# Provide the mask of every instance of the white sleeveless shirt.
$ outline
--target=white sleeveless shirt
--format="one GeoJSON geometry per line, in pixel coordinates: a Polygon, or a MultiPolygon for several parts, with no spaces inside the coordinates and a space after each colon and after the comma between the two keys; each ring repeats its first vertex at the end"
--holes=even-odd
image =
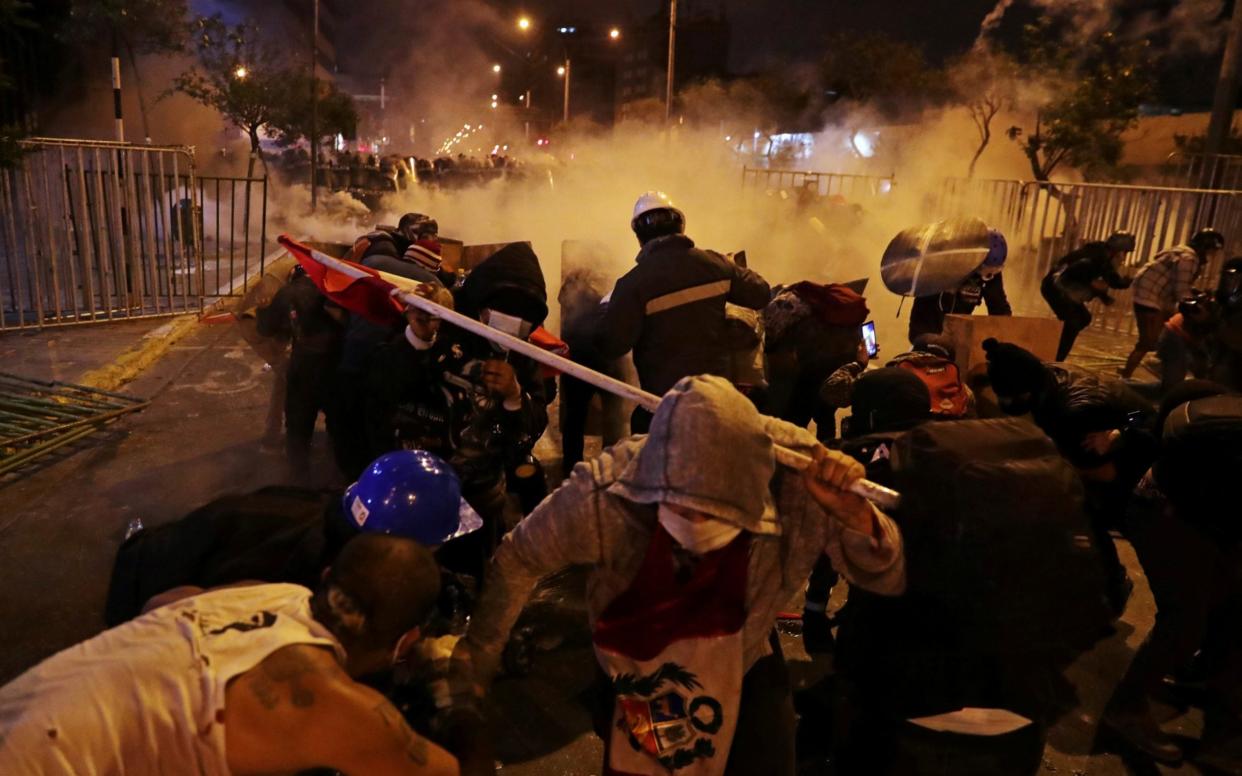
{"type": "Polygon", "coordinates": [[[290,584],[269,584],[212,591],[168,605],[52,656],[0,689],[0,775],[9,776],[64,774],[99,775],[124,774],[228,776],[223,719],[226,686],[231,679],[251,669],[276,650],[296,643],[329,646],[343,661],[344,651],[334,637],[310,616],[310,589],[290,584]]]}

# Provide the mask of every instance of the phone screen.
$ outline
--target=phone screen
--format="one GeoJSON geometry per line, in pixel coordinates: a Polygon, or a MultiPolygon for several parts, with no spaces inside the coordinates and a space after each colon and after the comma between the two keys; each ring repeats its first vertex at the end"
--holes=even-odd
{"type": "Polygon", "coordinates": [[[861,327],[861,331],[862,337],[867,349],[869,356],[873,358],[877,356],[879,351],[877,337],[876,339],[875,324],[873,321],[865,322],[861,327]]]}

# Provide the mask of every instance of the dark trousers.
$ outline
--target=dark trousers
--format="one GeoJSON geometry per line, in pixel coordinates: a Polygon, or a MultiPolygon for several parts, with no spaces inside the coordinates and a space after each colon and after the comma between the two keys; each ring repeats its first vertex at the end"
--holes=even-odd
{"type": "Polygon", "coordinates": [[[320,412],[330,415],[328,406],[331,379],[340,357],[337,352],[319,353],[304,353],[295,349],[289,360],[285,400],[286,453],[288,462],[295,473],[305,472],[309,462],[309,455],[315,424],[320,412]]]}
{"type": "Polygon", "coordinates": [[[1041,285],[1041,294],[1058,319],[1062,321],[1063,325],[1056,356],[1056,361],[1061,362],[1067,359],[1080,332],[1089,326],[1092,316],[1084,303],[1073,301],[1057,288],[1051,277],[1046,277],[1041,285]]]}
{"type": "MultiPolygon", "coordinates": [[[[796,769],[795,739],[796,719],[793,705],[790,676],[775,631],[769,640],[773,647],[773,653],[757,661],[743,677],[737,724],[724,776],[794,776],[796,769]]],[[[596,702],[593,716],[595,732],[605,741],[604,759],[607,764],[615,699],[608,677],[597,667],[596,702]]]]}
{"type": "Polygon", "coordinates": [[[366,434],[365,396],[362,384],[364,375],[348,372],[338,371],[329,377],[331,388],[329,402],[332,408],[326,419],[327,430],[331,441],[334,459],[346,482],[354,482],[372,460],[366,434]]]}

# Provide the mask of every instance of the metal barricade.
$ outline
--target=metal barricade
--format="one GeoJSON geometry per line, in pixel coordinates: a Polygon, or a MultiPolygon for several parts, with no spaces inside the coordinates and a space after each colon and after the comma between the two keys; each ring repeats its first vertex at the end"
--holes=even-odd
{"type": "Polygon", "coordinates": [[[204,294],[208,297],[237,296],[245,294],[246,279],[264,270],[264,258],[269,252],[266,228],[268,180],[264,178],[198,176],[196,180],[199,211],[196,216],[202,236],[204,294]]]}
{"type": "Polygon", "coordinates": [[[183,215],[196,212],[199,203],[192,149],[182,146],[146,146],[110,142],[39,138],[23,142],[24,155],[18,167],[0,172],[0,330],[168,315],[201,310],[203,302],[202,243],[197,220],[183,215]]]}
{"type": "Polygon", "coordinates": [[[1190,153],[1175,150],[1167,159],[1161,172],[1165,185],[1175,187],[1202,187],[1229,191],[1242,190],[1242,155],[1190,153]]]}
{"type": "Polygon", "coordinates": [[[879,197],[888,194],[895,184],[895,177],[873,175],[743,167],[743,188],[764,191],[783,191],[796,196],[799,192],[809,192],[819,197],[841,196],[850,201],[879,197]]]}
{"type": "MultiPolygon", "coordinates": [[[[1137,247],[1125,260],[1131,275],[1162,251],[1183,243],[1198,229],[1209,225],[1224,233],[1228,245],[1237,246],[1242,238],[1242,192],[1100,184],[967,180],[946,180],[941,198],[941,211],[946,215],[976,215],[1004,231],[1009,242],[1010,256],[1006,269],[1007,285],[1023,289],[1020,312],[1038,315],[1051,315],[1038,293],[1039,283],[1056,261],[1085,242],[1105,239],[1116,230],[1133,232],[1137,247]]],[[[1130,291],[1115,292],[1116,303],[1110,307],[1093,302],[1093,326],[1110,332],[1133,333],[1133,315],[1130,291]]],[[[1213,287],[1220,268],[1209,265],[1197,281],[1201,287],[1213,287]]]]}

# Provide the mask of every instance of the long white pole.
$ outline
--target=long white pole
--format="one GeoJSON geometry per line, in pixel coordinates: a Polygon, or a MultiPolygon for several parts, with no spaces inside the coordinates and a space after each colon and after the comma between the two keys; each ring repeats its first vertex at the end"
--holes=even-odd
{"type": "MultiPolygon", "coordinates": [[[[590,369],[521,339],[492,328],[481,322],[438,304],[417,294],[418,281],[378,270],[379,277],[397,288],[396,296],[405,304],[435,316],[446,322],[615,395],[634,401],[653,413],[660,402],[660,397],[624,382],[590,369]]],[[[895,509],[901,500],[898,492],[864,479],[855,482],[849,490],[884,509],[895,509]]],[[[775,457],[780,464],[799,471],[805,469],[811,462],[811,458],[805,454],[774,444],[775,457]]],[[[367,273],[347,263],[312,250],[313,257],[326,266],[354,278],[368,277],[367,273]]]]}

